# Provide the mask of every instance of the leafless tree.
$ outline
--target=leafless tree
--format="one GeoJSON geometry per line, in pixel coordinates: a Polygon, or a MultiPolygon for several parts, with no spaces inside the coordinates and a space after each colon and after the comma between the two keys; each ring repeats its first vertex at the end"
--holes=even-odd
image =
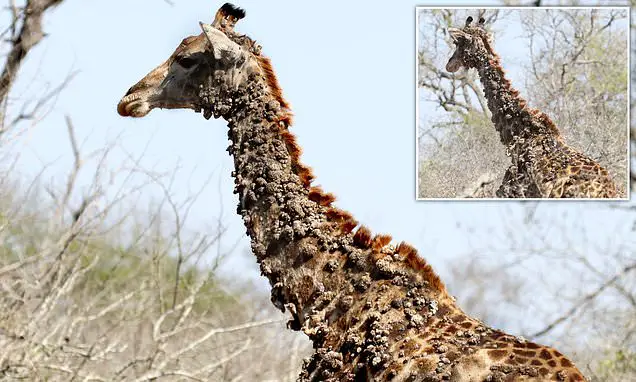
{"type": "Polygon", "coordinates": [[[118,148],[115,144],[84,156],[75,139],[71,119],[67,118],[70,145],[75,161],[62,186],[43,185],[37,180],[25,189],[2,184],[2,207],[0,268],[0,378],[38,380],[153,380],[160,377],[170,380],[221,380],[275,378],[290,367],[286,357],[277,358],[275,350],[292,341],[291,335],[277,340],[284,322],[256,301],[266,299],[240,292],[239,285],[223,277],[217,270],[224,260],[205,263],[214,253],[225,232],[223,222],[208,233],[188,231],[188,214],[199,193],[178,202],[170,186],[174,174],[158,174],[134,166],[139,157],[119,167],[130,169],[112,173],[111,153],[118,148]],[[132,207],[151,187],[165,195],[147,212],[132,207]],[[78,176],[92,160],[95,167],[92,184],[79,187],[78,176]],[[258,375],[245,364],[254,361],[271,367],[259,367],[258,375]],[[133,181],[139,173],[144,181],[133,181]],[[49,197],[40,193],[44,188],[49,197]]]}
{"type": "MultiPolygon", "coordinates": [[[[143,154],[129,154],[118,141],[105,143],[102,149],[86,153],[77,137],[71,115],[60,121],[67,126],[71,167],[62,179],[43,168],[36,177],[26,183],[15,163],[5,154],[0,169],[0,364],[0,380],[97,381],[206,380],[285,380],[298,374],[301,358],[307,352],[307,343],[285,330],[281,315],[267,303],[267,296],[245,280],[236,280],[220,271],[238,251],[238,242],[229,241],[224,222],[218,219],[210,229],[195,231],[189,223],[190,212],[205,188],[188,196],[177,197],[173,189],[176,172],[160,173],[143,168],[140,164],[143,154]],[[151,194],[161,196],[146,208],[138,207],[151,194]],[[291,349],[283,354],[280,348],[291,349]],[[126,158],[117,163],[114,158],[126,158]]],[[[52,103],[73,77],[73,73],[37,99],[18,102],[11,99],[11,87],[20,78],[20,69],[32,50],[46,35],[41,22],[48,12],[63,0],[28,0],[21,4],[11,0],[6,8],[11,22],[1,33],[0,51],[7,56],[0,69],[0,131],[3,144],[20,139],[20,134],[5,134],[27,121],[30,127],[46,117],[52,103]]]]}
{"type": "MultiPolygon", "coordinates": [[[[19,6],[15,0],[11,0],[7,2],[10,15],[10,23],[5,29],[0,31],[0,40],[7,42],[8,46],[2,48],[9,50],[0,75],[0,134],[6,131],[5,119],[8,102],[8,94],[17,77],[20,68],[31,49],[39,43],[45,36],[42,26],[42,20],[47,11],[63,2],[63,0],[27,0],[19,6]]],[[[27,114],[21,114],[22,118],[32,117],[37,108],[27,114]]]]}
{"type": "Polygon", "coordinates": [[[510,207],[500,212],[502,223],[492,227],[479,227],[465,226],[466,234],[472,237],[473,251],[464,255],[472,260],[469,266],[451,266],[450,288],[469,311],[492,325],[522,333],[530,340],[545,341],[549,337],[559,349],[565,349],[593,381],[626,381],[636,377],[636,247],[633,232],[636,217],[631,209],[619,210],[594,205],[585,211],[552,207],[542,204],[532,203],[521,208],[510,207]],[[601,219],[607,229],[600,231],[596,219],[601,219]],[[529,319],[522,322],[514,319],[524,313],[529,319]],[[495,240],[483,241],[483,234],[495,240]]]}

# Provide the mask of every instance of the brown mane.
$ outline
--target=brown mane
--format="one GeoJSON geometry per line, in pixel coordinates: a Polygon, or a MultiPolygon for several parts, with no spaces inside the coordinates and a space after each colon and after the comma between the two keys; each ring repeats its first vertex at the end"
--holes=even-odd
{"type": "Polygon", "coordinates": [[[259,55],[257,57],[259,66],[262,70],[266,80],[267,84],[270,88],[271,94],[280,104],[284,109],[290,109],[289,103],[283,98],[282,91],[278,81],[271,64],[271,60],[265,56],[259,55]]]}
{"type": "MultiPolygon", "coordinates": [[[[292,121],[292,115],[289,104],[285,99],[269,58],[256,53],[259,66],[263,74],[271,95],[280,105],[284,110],[276,121],[278,125],[278,129],[284,143],[290,155],[292,169],[298,176],[302,185],[308,190],[308,199],[326,208],[326,216],[328,221],[335,223],[343,234],[350,234],[357,226],[358,228],[353,237],[353,242],[356,247],[363,249],[371,249],[370,259],[375,263],[385,256],[380,250],[390,244],[392,239],[390,235],[380,234],[373,236],[370,230],[364,226],[358,226],[358,222],[351,214],[331,205],[337,199],[332,193],[328,193],[318,186],[312,186],[311,183],[315,178],[311,169],[300,162],[300,158],[302,151],[296,140],[295,135],[289,131],[292,121]]],[[[445,293],[445,287],[430,265],[417,254],[417,249],[403,242],[395,248],[395,252],[417,273],[421,273],[432,289],[445,293]]]]}

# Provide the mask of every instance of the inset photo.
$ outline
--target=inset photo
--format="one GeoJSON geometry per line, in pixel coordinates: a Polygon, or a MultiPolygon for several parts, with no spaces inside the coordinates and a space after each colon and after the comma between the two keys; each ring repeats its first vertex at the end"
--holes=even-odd
{"type": "Polygon", "coordinates": [[[629,7],[580,8],[430,8],[418,7],[416,11],[416,153],[416,194],[418,199],[451,199],[462,198],[485,199],[628,199],[629,185],[629,7]]]}

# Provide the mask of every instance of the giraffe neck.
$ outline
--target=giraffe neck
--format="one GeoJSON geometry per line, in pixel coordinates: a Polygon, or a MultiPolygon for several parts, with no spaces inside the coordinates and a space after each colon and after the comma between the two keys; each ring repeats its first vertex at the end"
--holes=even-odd
{"type": "Polygon", "coordinates": [[[559,131],[547,115],[535,109],[527,107],[527,103],[511,85],[510,80],[506,78],[505,73],[496,54],[490,53],[480,60],[477,68],[492,117],[491,119],[500,135],[501,142],[507,146],[512,145],[520,139],[526,139],[540,135],[550,135],[559,136],[559,131]]]}
{"type": "MultiPolygon", "coordinates": [[[[334,197],[310,186],[311,172],[298,161],[300,152],[288,128],[291,113],[268,90],[273,82],[252,74],[249,81],[228,93],[232,87],[215,85],[202,90],[202,97],[210,100],[207,110],[228,120],[230,144],[228,150],[234,159],[235,192],[239,195],[238,212],[242,217],[263,275],[268,278],[272,287],[271,300],[281,311],[288,310],[293,318],[287,324],[291,329],[303,331],[312,340],[315,352],[304,364],[299,380],[409,380],[424,376],[432,380],[441,380],[463,375],[471,376],[476,372],[485,379],[496,376],[492,350],[522,346],[515,338],[493,330],[462,312],[429,265],[408,244],[390,245],[390,237],[385,235],[372,237],[368,229],[361,227],[353,234],[356,223],[350,215],[331,206],[334,197]]],[[[509,369],[515,375],[540,372],[523,366],[509,369]]]]}
{"type": "MultiPolygon", "coordinates": [[[[390,236],[384,235],[372,236],[364,226],[353,232],[356,223],[350,215],[332,206],[333,197],[310,185],[311,175],[308,169],[299,162],[299,150],[288,130],[289,112],[269,95],[265,81],[256,77],[240,87],[233,96],[231,105],[209,105],[228,119],[230,144],[228,150],[234,159],[235,192],[239,200],[237,212],[242,216],[262,273],[271,282],[271,302],[282,311],[289,310],[293,318],[288,324],[293,330],[303,330],[314,343],[316,350],[311,362],[306,363],[304,371],[308,377],[324,371],[323,358],[327,353],[340,352],[339,357],[357,358],[360,362],[371,364],[373,359],[378,370],[389,361],[389,349],[411,328],[417,331],[447,314],[462,314],[431,267],[419,257],[414,249],[406,244],[390,245],[390,236]],[[401,328],[401,332],[375,338],[379,329],[392,327],[401,328]],[[393,312],[382,316],[377,312],[393,312]],[[386,354],[378,361],[377,354],[386,354]]],[[[353,371],[346,368],[359,362],[340,364],[339,376],[353,371]]],[[[221,99],[209,94],[208,99],[221,99]]]]}

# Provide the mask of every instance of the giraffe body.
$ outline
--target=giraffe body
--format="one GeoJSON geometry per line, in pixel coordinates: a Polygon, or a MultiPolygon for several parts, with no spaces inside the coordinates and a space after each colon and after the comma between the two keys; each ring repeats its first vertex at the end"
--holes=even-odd
{"type": "Polygon", "coordinates": [[[235,8],[224,4],[213,25],[202,24],[203,34],[185,38],[169,59],[147,75],[127,92],[118,105],[118,112],[123,116],[143,117],[154,108],[189,108],[203,112],[204,117],[221,117],[228,121],[230,143],[228,150],[234,159],[234,180],[239,202],[237,211],[242,217],[262,274],[270,280],[272,303],[282,311],[289,311],[291,318],[287,325],[294,330],[302,330],[312,341],[316,351],[304,364],[300,381],[392,380],[397,381],[583,381],[583,377],[567,359],[551,348],[529,343],[490,328],[463,313],[433,270],[408,243],[392,244],[390,235],[373,235],[348,213],[333,206],[334,196],[311,184],[313,177],[311,170],[300,162],[300,149],[290,131],[291,113],[268,60],[254,41],[233,31],[234,24],[240,17],[229,18],[235,8]]]}
{"type": "Polygon", "coordinates": [[[526,142],[515,142],[510,150],[512,163],[505,175],[503,183],[497,192],[497,196],[511,198],[613,198],[617,197],[615,188],[606,169],[582,153],[564,143],[561,138],[550,135],[533,137],[526,142]]]}
{"type": "Polygon", "coordinates": [[[529,107],[505,76],[499,57],[492,48],[491,36],[483,29],[483,18],[477,26],[471,26],[473,17],[469,17],[463,29],[452,28],[448,30],[457,48],[445,68],[450,72],[454,72],[463,67],[477,69],[492,116],[492,120],[511,159],[511,165],[505,173],[503,183],[496,193],[497,197],[512,198],[619,198],[616,186],[607,170],[595,161],[581,152],[567,145],[553,122],[545,113],[529,107]]]}

